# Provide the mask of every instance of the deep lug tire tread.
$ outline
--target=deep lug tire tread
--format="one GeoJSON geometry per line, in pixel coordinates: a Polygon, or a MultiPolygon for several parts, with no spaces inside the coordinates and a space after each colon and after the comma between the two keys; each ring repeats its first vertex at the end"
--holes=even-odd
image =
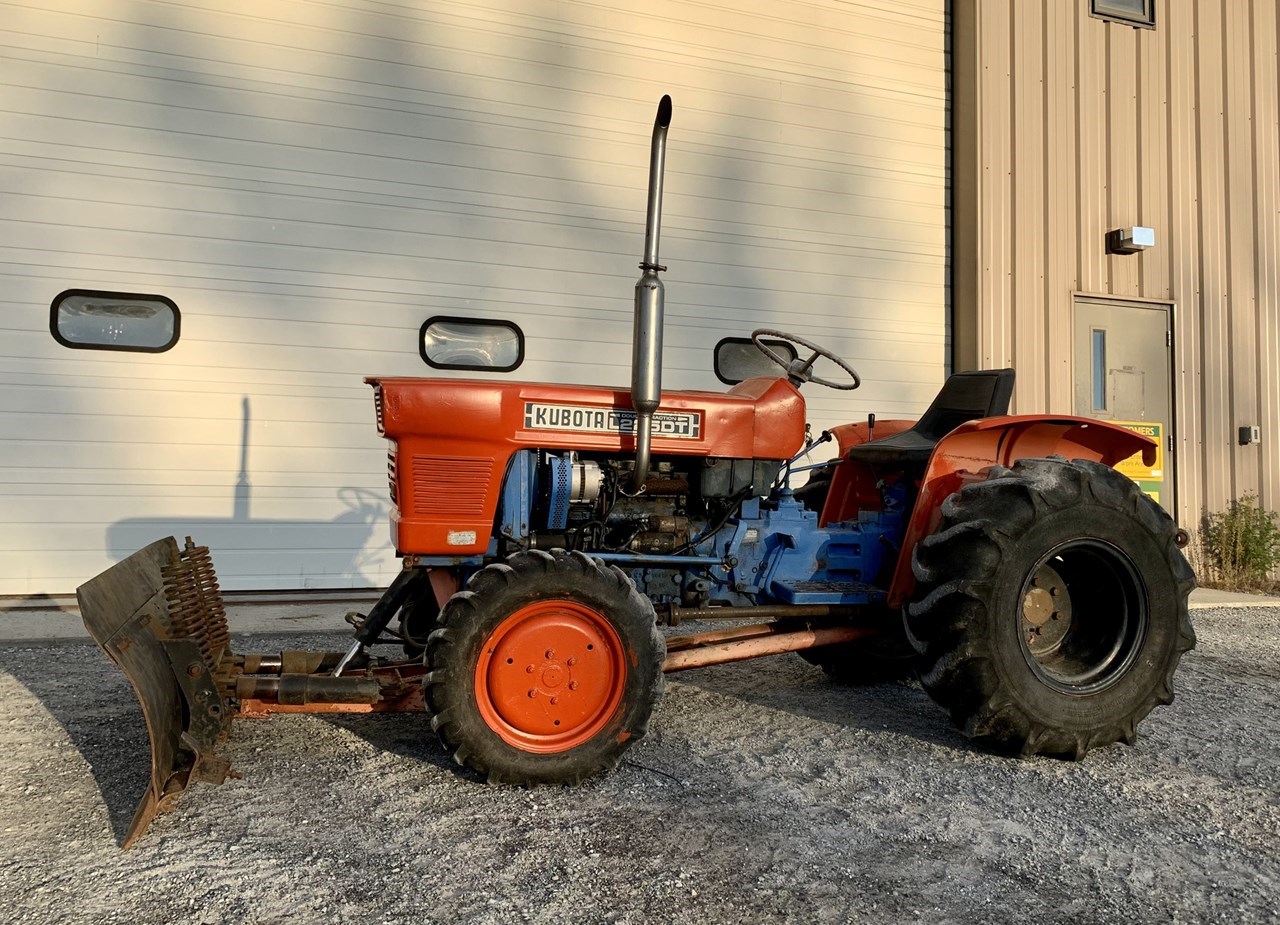
{"type": "Polygon", "coordinates": [[[1195,577],[1175,541],[1175,524],[1136,484],[1114,469],[1092,461],[1056,458],[1020,460],[1012,469],[994,468],[985,481],[965,486],[943,502],[939,530],[916,545],[912,567],[918,583],[916,599],[905,615],[907,634],[920,657],[919,674],[922,685],[966,734],[1021,756],[1057,754],[1080,759],[1093,747],[1136,740],[1136,726],[1157,705],[1173,701],[1172,678],[1182,654],[1196,644],[1187,604],[1195,577]],[[1140,658],[1102,695],[1092,696],[1099,715],[1085,722],[1080,710],[1062,709],[1068,697],[1037,683],[1032,673],[1019,664],[1023,654],[1000,633],[999,621],[1019,620],[1013,588],[1023,587],[1026,537],[1051,518],[1062,524],[1062,538],[1083,527],[1092,535],[1113,543],[1135,561],[1150,600],[1149,629],[1141,644],[1140,658]]]}
{"type": "Polygon", "coordinates": [[[653,607],[622,571],[578,552],[534,550],[520,552],[476,572],[465,586],[446,603],[427,642],[424,692],[433,730],[454,760],[479,772],[491,782],[523,785],[575,783],[615,767],[624,751],[646,734],[650,717],[662,693],[665,643],[657,628],[653,607]],[[607,616],[623,642],[628,669],[623,699],[608,726],[589,741],[566,751],[542,754],[525,751],[504,741],[484,722],[476,702],[475,669],[480,650],[495,628],[508,616],[531,601],[565,598],[583,602],[607,616]]]}

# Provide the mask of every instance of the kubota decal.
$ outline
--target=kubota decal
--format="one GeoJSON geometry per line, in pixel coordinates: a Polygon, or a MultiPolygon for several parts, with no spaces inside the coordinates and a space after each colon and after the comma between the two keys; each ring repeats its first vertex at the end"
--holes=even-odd
{"type": "MultiPolygon", "coordinates": [[[[530,429],[599,433],[636,434],[636,413],[631,410],[572,405],[560,405],[526,402],[524,427],[530,429]]],[[[686,439],[699,439],[701,430],[701,414],[697,412],[668,412],[658,411],[652,417],[652,432],[655,437],[686,439]]]]}

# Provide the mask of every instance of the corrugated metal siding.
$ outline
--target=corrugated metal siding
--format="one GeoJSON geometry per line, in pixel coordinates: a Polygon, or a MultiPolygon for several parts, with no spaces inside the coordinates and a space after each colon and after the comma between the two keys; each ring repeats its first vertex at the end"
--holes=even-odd
{"type": "MultiPolygon", "coordinates": [[[[1043,83],[1042,79],[1016,96],[1012,106],[1013,124],[1026,135],[1027,144],[1012,152],[1010,195],[1012,202],[1012,228],[1025,227],[1044,211],[1043,194],[1046,186],[1045,117],[1043,83]]],[[[1044,9],[1036,4],[1028,4],[1012,22],[1013,35],[1012,64],[1013,73],[1043,73],[1045,68],[1044,27],[1044,9]]],[[[1020,270],[1010,278],[1011,305],[1035,302],[1044,292],[1045,250],[1038,240],[1010,238],[1010,262],[1020,270]]],[[[1046,320],[1042,313],[1011,314],[1011,333],[1017,343],[1044,344],[1046,320]]],[[[1043,405],[1046,399],[1043,377],[1031,377],[1021,390],[1023,401],[1043,405]]]]}
{"type": "MultiPolygon", "coordinates": [[[[1255,4],[1252,37],[1252,65],[1254,73],[1253,143],[1257,151],[1255,208],[1257,231],[1255,244],[1256,262],[1254,346],[1258,359],[1258,419],[1267,434],[1280,434],[1280,261],[1275,258],[1280,252],[1280,80],[1271,80],[1280,70],[1280,18],[1275,4],[1255,4]]],[[[1266,443],[1259,455],[1259,483],[1262,495],[1272,500],[1273,507],[1280,502],[1280,454],[1275,443],[1266,443]]]]}
{"type": "MultiPolygon", "coordinates": [[[[1045,214],[1055,216],[1055,222],[1040,222],[1044,230],[1046,272],[1043,291],[1033,296],[1028,304],[1052,305],[1056,294],[1073,289],[1079,273],[1078,238],[1081,222],[1076,200],[1082,179],[1075,168],[1078,132],[1076,115],[1075,94],[1063,90],[1076,85],[1076,59],[1074,53],[1074,33],[1077,25],[1074,7],[1069,3],[1046,4],[1046,67],[1042,92],[1044,107],[1049,116],[1044,128],[1045,180],[1045,214]]],[[[1071,343],[1073,335],[1071,312],[1049,310],[1042,313],[1046,320],[1046,341],[1043,349],[1045,402],[1039,406],[1026,402],[1021,407],[1072,407],[1071,359],[1064,351],[1051,349],[1051,345],[1071,343]]],[[[1036,379],[1036,370],[1020,370],[1019,380],[1036,379]]]]}
{"type": "Polygon", "coordinates": [[[986,269],[968,292],[969,278],[956,273],[956,342],[970,347],[956,357],[959,366],[1016,366],[1020,373],[1014,403],[1020,413],[1071,411],[1071,306],[1073,292],[1174,301],[1178,516],[1188,526],[1247,491],[1259,491],[1265,506],[1280,508],[1280,382],[1278,346],[1280,183],[1278,117],[1277,15],[1273,4],[1204,0],[1159,4],[1156,29],[1135,29],[1089,17],[1087,0],[1040,5],[1009,0],[965,0],[953,6],[957,34],[976,47],[956,50],[956,107],[978,115],[955,124],[956,165],[977,163],[954,181],[978,185],[978,195],[957,198],[956,235],[973,232],[981,251],[972,257],[986,269]],[[1106,256],[1105,231],[1136,223],[1156,228],[1157,248],[1139,256],[1106,256]],[[1237,427],[1261,424],[1262,446],[1237,447],[1237,427]]]}
{"type": "Polygon", "coordinates": [[[1186,525],[1195,520],[1200,509],[1212,503],[1205,496],[1206,469],[1204,463],[1206,372],[1204,360],[1205,345],[1199,334],[1202,268],[1200,244],[1202,233],[1196,147],[1195,60],[1193,28],[1188,28],[1189,8],[1173,10],[1167,27],[1169,107],[1168,174],[1152,171],[1154,185],[1168,188],[1169,210],[1170,293],[1178,293],[1181,300],[1175,317],[1174,363],[1178,434],[1176,465],[1180,501],[1179,518],[1186,525]]]}
{"type": "Polygon", "coordinates": [[[190,532],[213,547],[224,585],[234,588],[384,585],[397,567],[386,542],[385,458],[363,374],[428,374],[417,355],[417,327],[433,313],[512,318],[529,337],[521,378],[584,383],[626,381],[650,128],[659,95],[674,95],[663,243],[668,315],[665,387],[716,388],[709,351],[720,337],[770,325],[820,340],[853,361],[867,382],[858,394],[807,389],[816,427],[865,415],[918,413],[941,380],[946,348],[946,23],[943,0],[894,4],[806,2],[632,4],[509,0],[365,5],[288,0],[58,0],[38,5],[0,4],[0,194],[0,307],[0,594],[65,591],[157,534],[190,532]],[[63,350],[46,329],[51,297],[70,286],[164,293],[182,306],[183,338],[171,352],[152,356],[63,350]]]}

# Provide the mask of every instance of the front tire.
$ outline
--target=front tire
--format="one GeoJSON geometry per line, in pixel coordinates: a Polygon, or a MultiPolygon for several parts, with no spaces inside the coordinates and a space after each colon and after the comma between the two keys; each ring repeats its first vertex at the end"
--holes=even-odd
{"type": "Polygon", "coordinates": [[[442,607],[437,628],[427,640],[425,694],[434,729],[454,759],[486,775],[490,781],[519,784],[574,783],[613,767],[631,744],[643,736],[662,689],[665,644],[657,628],[653,606],[619,569],[602,565],[579,552],[523,551],[481,570],[442,607]]]}
{"type": "Polygon", "coordinates": [[[1021,460],[1011,469],[995,469],[986,481],[965,486],[942,503],[940,529],[915,547],[913,563],[918,597],[908,610],[906,626],[921,660],[920,682],[966,734],[1025,756],[1040,753],[1082,757],[1089,749],[1121,740],[1133,743],[1137,725],[1157,705],[1173,701],[1172,678],[1182,653],[1195,646],[1187,605],[1195,576],[1175,543],[1176,527],[1169,516],[1122,474],[1095,462],[1054,458],[1021,460]]]}

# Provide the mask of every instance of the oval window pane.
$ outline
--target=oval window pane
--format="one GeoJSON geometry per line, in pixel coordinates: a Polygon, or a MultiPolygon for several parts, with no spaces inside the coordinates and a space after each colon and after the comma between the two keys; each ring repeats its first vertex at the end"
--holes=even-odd
{"type": "Polygon", "coordinates": [[[68,290],[57,297],[52,304],[51,333],[61,344],[72,348],[159,352],[169,349],[177,342],[180,320],[177,304],[163,296],[86,290],[68,290]]]}
{"type": "Polygon", "coordinates": [[[420,354],[431,367],[446,369],[468,369],[494,371],[510,371],[518,367],[523,359],[524,346],[523,335],[518,326],[511,322],[447,317],[437,317],[428,320],[421,329],[420,354]]]}
{"type": "MultiPolygon", "coordinates": [[[[786,370],[765,356],[749,338],[725,338],[716,345],[714,366],[716,377],[728,384],[736,384],[755,376],[786,376],[786,370]]],[[[763,341],[777,353],[790,361],[796,359],[796,352],[793,346],[787,342],[767,338],[763,341]]]]}

